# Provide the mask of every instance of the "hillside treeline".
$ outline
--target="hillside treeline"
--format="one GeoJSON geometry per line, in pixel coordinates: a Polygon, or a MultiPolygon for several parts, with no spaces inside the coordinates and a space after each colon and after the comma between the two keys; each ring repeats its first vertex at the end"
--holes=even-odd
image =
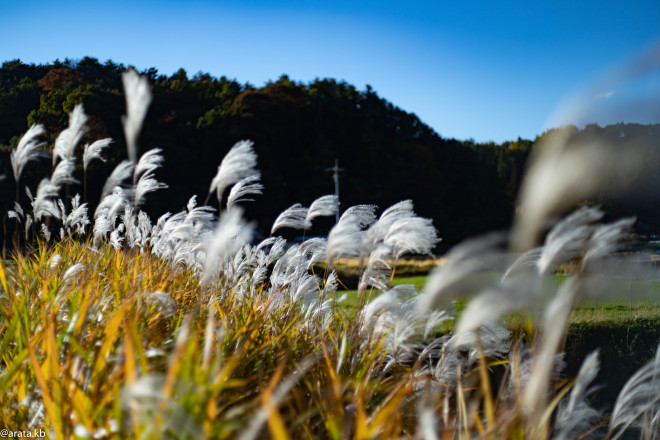
{"type": "MultiPolygon", "coordinates": [[[[151,194],[146,210],[155,218],[164,212],[181,210],[193,194],[201,201],[207,198],[209,185],[224,154],[240,139],[253,140],[265,189],[257,203],[245,203],[246,217],[255,221],[266,236],[276,215],[297,201],[307,205],[320,195],[335,193],[330,169],[338,159],[340,168],[340,200],[343,208],[360,203],[372,203],[384,208],[403,199],[413,199],[418,215],[432,218],[446,247],[474,234],[508,227],[515,211],[515,197],[533,141],[520,139],[500,144],[442,138],[418,118],[378,96],[369,86],[363,92],[343,81],[319,78],[307,84],[295,82],[284,75],[260,88],[200,72],[190,77],[183,69],[167,77],[153,68],[139,73],[149,76],[154,96],[139,142],[142,151],[159,146],[167,160],[156,176],[171,188],[151,194]]],[[[0,158],[6,179],[0,183],[0,208],[4,213],[13,203],[16,191],[8,156],[30,124],[41,123],[45,126],[46,148],[50,150],[58,133],[68,125],[68,113],[80,102],[89,116],[89,130],[81,144],[110,136],[115,141],[106,154],[107,163],[93,162],[88,172],[88,202],[94,208],[104,181],[114,166],[127,156],[120,118],[125,113],[121,74],[128,67],[114,62],[86,58],[43,65],[25,64],[18,60],[4,62],[0,70],[0,158]]],[[[20,184],[35,188],[40,178],[50,173],[50,161],[30,162],[20,184]]],[[[590,126],[574,134],[579,137],[592,130],[612,130],[612,136],[620,136],[621,130],[648,132],[649,126],[622,125],[604,128],[590,126]]],[[[312,234],[325,234],[332,220],[318,222],[312,234]]],[[[29,202],[21,189],[21,203],[29,202]]]]}

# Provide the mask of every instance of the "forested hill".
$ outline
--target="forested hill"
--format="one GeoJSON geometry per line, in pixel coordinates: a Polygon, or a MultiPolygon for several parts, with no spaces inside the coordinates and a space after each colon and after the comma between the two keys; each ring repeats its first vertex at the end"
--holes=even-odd
{"type": "MultiPolygon", "coordinates": [[[[342,208],[359,203],[375,203],[383,209],[402,199],[412,198],[419,216],[432,217],[446,247],[469,235],[507,227],[514,212],[514,198],[533,141],[519,139],[499,145],[443,138],[416,117],[388,102],[369,87],[362,92],[349,84],[331,79],[318,79],[308,84],[293,82],[286,75],[259,88],[223,77],[219,78],[199,73],[190,78],[183,69],[169,77],[150,69],[141,73],[150,77],[154,96],[140,140],[141,151],[156,147],[162,148],[166,161],[156,176],[171,187],[152,194],[146,208],[154,217],[167,211],[180,210],[194,193],[203,201],[222,157],[236,141],[247,139],[254,141],[265,191],[256,201],[245,203],[246,217],[258,220],[259,228],[267,234],[276,215],[297,201],[306,206],[319,196],[335,192],[330,169],[337,159],[343,171],[339,178],[342,208]]],[[[126,69],[125,65],[85,58],[77,61],[56,62],[46,65],[24,64],[17,60],[3,63],[0,72],[0,142],[2,166],[7,177],[0,185],[0,208],[4,211],[14,202],[15,188],[7,154],[30,124],[44,124],[49,148],[60,130],[67,126],[69,113],[77,103],[83,103],[90,129],[83,143],[111,136],[115,142],[107,155],[108,163],[93,162],[88,173],[88,200],[93,207],[98,201],[101,186],[113,167],[126,156],[120,118],[125,112],[120,73],[126,69]]],[[[50,172],[50,162],[30,162],[25,169],[23,183],[35,188],[39,179],[50,172]]],[[[329,225],[321,223],[316,233],[325,234],[329,225]]]]}

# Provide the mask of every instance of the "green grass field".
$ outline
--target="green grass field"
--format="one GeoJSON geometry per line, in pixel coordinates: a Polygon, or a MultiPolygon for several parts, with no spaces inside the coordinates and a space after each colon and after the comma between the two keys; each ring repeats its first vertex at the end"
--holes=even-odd
{"type": "MultiPolygon", "coordinates": [[[[586,322],[607,323],[612,326],[618,323],[624,324],[637,319],[652,319],[660,316],[660,282],[645,280],[631,280],[612,278],[607,278],[599,281],[600,299],[589,298],[581,301],[571,314],[571,323],[582,323],[586,322]]],[[[428,280],[428,275],[416,275],[414,276],[397,276],[392,281],[392,285],[413,284],[421,291],[428,280]]],[[[346,295],[341,305],[348,310],[353,310],[357,304],[357,289],[340,289],[336,294],[337,298],[346,295]]],[[[554,275],[557,288],[569,278],[565,275],[554,275]]],[[[372,299],[381,293],[372,289],[367,298],[372,299]]]]}

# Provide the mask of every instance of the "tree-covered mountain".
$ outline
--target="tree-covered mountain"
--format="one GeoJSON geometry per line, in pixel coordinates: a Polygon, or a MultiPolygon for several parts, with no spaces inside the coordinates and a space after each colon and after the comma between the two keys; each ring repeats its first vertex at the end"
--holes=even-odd
{"type": "MultiPolygon", "coordinates": [[[[403,199],[413,199],[418,215],[433,218],[445,247],[473,234],[508,227],[513,214],[516,194],[533,141],[521,140],[496,144],[442,138],[418,118],[378,96],[369,86],[363,92],[341,80],[317,79],[307,84],[294,82],[285,75],[259,88],[224,77],[216,78],[202,72],[190,77],[183,69],[168,77],[152,68],[140,73],[149,76],[154,96],[139,142],[142,151],[158,146],[167,160],[156,176],[171,188],[151,194],[147,209],[154,217],[167,211],[180,210],[194,193],[203,201],[220,160],[234,143],[243,139],[253,140],[265,189],[257,203],[246,204],[246,217],[256,220],[266,235],[277,214],[297,201],[307,205],[320,195],[335,193],[330,169],[337,159],[343,171],[340,177],[341,207],[370,202],[384,208],[403,199]]],[[[68,114],[76,104],[83,103],[90,128],[82,144],[106,137],[115,139],[106,163],[93,163],[88,174],[89,203],[97,204],[101,186],[113,167],[127,155],[120,120],[125,111],[120,74],[128,67],[87,57],[76,61],[65,60],[46,65],[25,64],[17,60],[3,63],[0,69],[0,141],[3,172],[11,177],[8,153],[31,124],[43,123],[48,148],[52,148],[55,137],[68,124],[68,114]]],[[[39,179],[51,171],[48,161],[29,163],[22,182],[34,189],[39,179]]],[[[15,191],[13,179],[7,178],[0,185],[0,208],[4,211],[13,203],[15,191]]],[[[311,233],[324,233],[331,224],[330,220],[311,233]]]]}

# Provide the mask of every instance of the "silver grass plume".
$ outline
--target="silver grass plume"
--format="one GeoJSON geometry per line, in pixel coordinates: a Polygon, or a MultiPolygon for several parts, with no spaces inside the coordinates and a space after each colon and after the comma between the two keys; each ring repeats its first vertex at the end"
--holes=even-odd
{"type": "Polygon", "coordinates": [[[440,438],[437,433],[438,430],[437,425],[438,425],[434,409],[426,406],[419,411],[418,430],[417,438],[424,440],[439,440],[440,438]]]}
{"type": "Polygon", "coordinates": [[[299,252],[304,255],[307,262],[306,267],[308,270],[315,264],[319,262],[324,260],[326,256],[327,246],[327,241],[323,238],[315,237],[307,240],[300,245],[299,252]]]}
{"type": "Polygon", "coordinates": [[[142,155],[133,172],[134,190],[133,198],[134,200],[134,206],[138,206],[142,203],[144,198],[147,193],[162,189],[168,188],[168,185],[157,181],[153,176],[153,172],[160,166],[164,160],[160,149],[156,148],[147,152],[142,155]]]}
{"type": "Polygon", "coordinates": [[[523,405],[529,410],[530,418],[538,423],[548,397],[548,390],[552,372],[553,360],[560,349],[567,321],[570,316],[570,312],[582,289],[583,283],[583,277],[577,276],[571,279],[561,287],[553,300],[549,303],[544,312],[543,325],[539,346],[532,360],[532,367],[528,383],[523,393],[523,405]]]}
{"type": "Polygon", "coordinates": [[[304,207],[299,203],[296,203],[281,213],[276,219],[271,229],[271,235],[277,230],[283,227],[287,227],[295,229],[305,229],[308,208],[304,207]]]}
{"type": "Polygon", "coordinates": [[[222,200],[222,196],[225,189],[230,186],[249,176],[260,175],[259,171],[255,168],[257,163],[257,156],[253,149],[253,142],[244,140],[236,143],[225,156],[218,168],[218,172],[212,181],[209,190],[209,196],[215,191],[217,194],[219,204],[222,200]]]}
{"type": "Polygon", "coordinates": [[[265,265],[267,266],[271,264],[281,257],[285,253],[287,241],[281,237],[269,237],[261,242],[256,249],[258,251],[263,249],[268,246],[270,246],[270,250],[267,252],[267,256],[265,260],[265,265]]]}
{"type": "Polygon", "coordinates": [[[540,274],[545,275],[550,274],[559,263],[569,260],[584,253],[594,228],[593,223],[601,219],[604,214],[599,208],[583,207],[572,213],[556,224],[548,234],[546,238],[542,253],[538,261],[538,266],[540,274]]]}
{"type": "MultiPolygon", "coordinates": [[[[545,311],[541,343],[533,361],[533,367],[528,386],[524,392],[524,405],[532,409],[533,417],[539,417],[543,407],[550,377],[550,361],[560,349],[567,322],[570,316],[571,309],[582,293],[586,277],[584,272],[580,272],[559,290],[554,299],[550,302],[545,311]]],[[[600,211],[592,211],[582,209],[568,217],[572,219],[564,224],[571,226],[559,227],[561,231],[557,235],[561,237],[571,236],[575,243],[566,245],[564,239],[556,239],[561,243],[557,248],[561,250],[552,254],[567,253],[572,256],[581,254],[586,255],[591,251],[595,258],[618,248],[622,239],[631,223],[630,219],[603,227],[595,239],[594,232],[597,228],[588,223],[599,217],[600,211]]]]}
{"type": "Polygon", "coordinates": [[[133,204],[137,207],[141,205],[144,201],[146,194],[162,189],[165,189],[169,187],[167,184],[157,181],[153,176],[144,174],[140,179],[134,189],[133,194],[133,204]]]}
{"type": "Polygon", "coordinates": [[[239,251],[243,245],[251,240],[252,234],[252,225],[245,223],[242,218],[242,210],[236,208],[226,212],[221,217],[212,239],[205,249],[206,253],[200,283],[205,284],[218,275],[221,268],[226,259],[233,257],[235,253],[239,251]]]}
{"type": "Polygon", "coordinates": [[[477,273],[497,269],[507,261],[499,247],[506,242],[506,235],[495,233],[467,240],[457,245],[447,253],[444,264],[438,266],[431,271],[423,289],[418,312],[421,314],[425,314],[434,309],[440,304],[461,295],[465,295],[479,290],[484,285],[484,281],[472,275],[477,273]]]}
{"type": "Polygon", "coordinates": [[[646,146],[640,146],[639,151],[631,151],[631,148],[618,148],[602,139],[585,141],[578,144],[571,143],[569,130],[560,130],[543,140],[542,145],[537,145],[532,156],[532,163],[519,196],[520,215],[516,216],[512,244],[515,250],[524,251],[534,246],[548,219],[585,199],[589,198],[600,191],[621,187],[623,182],[629,182],[636,172],[641,171],[651,163],[647,158],[646,146]]]}
{"type": "Polygon", "coordinates": [[[575,382],[567,399],[561,401],[554,424],[555,430],[554,438],[558,440],[572,439],[589,430],[594,422],[600,418],[600,412],[589,406],[587,399],[595,390],[595,388],[588,388],[598,374],[600,363],[598,359],[598,349],[588,355],[583,362],[575,382]]]}
{"type": "Polygon", "coordinates": [[[306,230],[310,228],[312,224],[312,219],[323,216],[335,216],[338,211],[338,207],[339,203],[337,195],[327,195],[316,199],[310,206],[305,221],[306,230]]]}
{"type": "Polygon", "coordinates": [[[73,176],[73,172],[75,169],[75,165],[73,160],[68,158],[63,158],[56,166],[51,176],[51,184],[60,188],[64,185],[79,183],[73,176]]]}
{"type": "Polygon", "coordinates": [[[60,133],[56,139],[53,151],[53,167],[59,159],[73,160],[74,150],[87,130],[86,125],[87,117],[84,111],[82,104],[77,104],[69,116],[69,126],[60,133]]]}
{"type": "Polygon", "coordinates": [[[106,162],[106,160],[101,154],[102,150],[108,147],[113,141],[111,138],[104,138],[106,139],[97,140],[91,144],[87,144],[84,146],[83,159],[83,167],[86,171],[91,161],[96,159],[101,161],[106,162]]]}
{"type": "Polygon", "coordinates": [[[74,233],[78,235],[85,235],[86,226],[90,224],[90,221],[88,217],[88,212],[87,203],[80,204],[80,195],[77,193],[71,201],[72,208],[71,212],[67,215],[62,204],[60,207],[62,212],[62,222],[68,234],[71,235],[74,233]]]}
{"type": "Polygon", "coordinates": [[[122,248],[122,243],[125,239],[121,234],[124,232],[125,228],[124,224],[122,222],[110,235],[110,243],[116,251],[122,248]]]}
{"type": "Polygon", "coordinates": [[[28,161],[37,159],[43,157],[47,157],[47,154],[37,150],[45,144],[38,142],[37,138],[43,134],[44,130],[42,125],[38,124],[30,127],[27,132],[23,135],[18,144],[16,149],[11,152],[10,159],[14,176],[16,182],[18,182],[24,168],[28,161]]]}
{"type": "Polygon", "coordinates": [[[44,217],[52,217],[60,219],[61,215],[60,211],[54,199],[58,194],[59,190],[59,186],[53,185],[48,178],[43,178],[38,187],[36,196],[33,201],[32,204],[34,219],[38,220],[44,217]]]}
{"type": "Polygon", "coordinates": [[[190,212],[197,206],[197,196],[195,195],[193,195],[189,200],[186,207],[187,211],[190,212]]]}
{"type": "Polygon", "coordinates": [[[68,281],[72,278],[78,275],[85,267],[82,263],[77,263],[72,266],[68,268],[62,277],[63,281],[68,281]]]}
{"type": "Polygon", "coordinates": [[[377,205],[368,205],[364,204],[362,205],[357,205],[350,207],[344,211],[341,217],[340,216],[340,221],[345,217],[353,216],[357,218],[361,229],[364,229],[370,226],[375,222],[376,218],[375,212],[378,208],[377,205]]]}
{"type": "Polygon", "coordinates": [[[495,320],[508,313],[529,308],[538,299],[538,295],[535,291],[530,293],[530,286],[533,285],[534,278],[525,278],[516,282],[507,282],[485,288],[474,298],[469,302],[462,313],[459,321],[456,326],[455,333],[460,334],[472,331],[478,328],[486,322],[495,320]]]}
{"type": "Polygon", "coordinates": [[[49,266],[51,270],[55,269],[58,265],[61,259],[61,256],[58,254],[56,254],[52,256],[49,263],[49,266]]]}
{"type": "Polygon", "coordinates": [[[7,214],[8,214],[8,218],[14,218],[20,223],[21,221],[24,217],[25,216],[24,212],[22,208],[18,202],[14,202],[14,210],[9,210],[7,214]]]}
{"type": "Polygon", "coordinates": [[[599,260],[620,249],[625,240],[629,238],[630,230],[636,219],[634,218],[625,218],[609,224],[598,225],[591,236],[588,250],[585,254],[583,260],[583,267],[595,260],[599,260]]]}
{"type": "Polygon", "coordinates": [[[134,164],[130,161],[123,161],[115,167],[111,174],[107,179],[102,190],[101,199],[112,193],[116,187],[120,187],[122,183],[127,179],[130,178],[133,173],[134,168],[134,164]]]}
{"type": "Polygon", "coordinates": [[[46,241],[46,242],[50,242],[51,238],[51,233],[46,224],[42,223],[41,226],[41,234],[46,241]]]}
{"type": "Polygon", "coordinates": [[[453,350],[468,351],[468,363],[474,363],[481,357],[502,359],[506,358],[511,348],[511,332],[505,325],[495,321],[489,321],[483,323],[478,330],[456,334],[448,341],[447,346],[453,350]]]}
{"type": "Polygon", "coordinates": [[[610,432],[615,434],[610,438],[617,439],[627,430],[630,425],[641,417],[644,417],[642,429],[642,435],[646,434],[651,438],[657,428],[660,417],[660,346],[658,346],[654,360],[640,368],[625,384],[618,396],[610,420],[610,432]]]}
{"type": "Polygon", "coordinates": [[[360,253],[360,244],[365,233],[360,227],[360,222],[356,217],[350,216],[342,219],[329,231],[327,242],[326,261],[330,264],[342,257],[357,257],[360,253]]]}
{"type": "Polygon", "coordinates": [[[409,218],[402,218],[392,223],[383,239],[384,243],[392,248],[392,254],[396,260],[405,254],[410,253],[432,255],[432,251],[434,247],[440,239],[437,236],[437,231],[432,224],[432,220],[418,217],[413,217],[409,218]]]}
{"type": "Polygon", "coordinates": [[[452,318],[449,313],[445,310],[435,310],[429,314],[426,318],[426,323],[424,327],[424,338],[427,339],[431,334],[437,330],[437,327],[441,325],[446,321],[452,318]]]}
{"type": "Polygon", "coordinates": [[[161,167],[164,161],[164,157],[162,155],[162,150],[159,148],[154,148],[142,154],[137,164],[134,169],[133,174],[133,183],[136,184],[139,178],[144,174],[152,174],[157,168],[161,167]]]}
{"type": "Polygon", "coordinates": [[[258,175],[252,175],[238,181],[231,189],[228,197],[227,204],[228,209],[237,203],[248,201],[254,201],[254,199],[245,198],[249,195],[261,195],[264,187],[261,183],[258,183],[260,176],[258,175]]]}
{"type": "Polygon", "coordinates": [[[103,197],[95,211],[94,217],[95,219],[100,216],[105,216],[113,222],[118,213],[124,211],[124,207],[128,202],[128,197],[124,190],[118,186],[114,188],[112,193],[103,197]]]}
{"type": "Polygon", "coordinates": [[[373,223],[366,232],[362,240],[360,253],[361,257],[367,257],[384,239],[393,223],[401,219],[414,217],[413,204],[411,200],[404,200],[393,205],[383,212],[377,222],[373,223]]]}
{"type": "Polygon", "coordinates": [[[122,120],[127,146],[129,160],[134,164],[137,162],[137,140],[150,103],[152,99],[151,90],[147,79],[140,76],[134,69],[130,69],[122,74],[122,80],[125,92],[126,106],[126,116],[122,120]]]}
{"type": "Polygon", "coordinates": [[[543,246],[531,249],[519,255],[507,269],[502,277],[503,282],[510,278],[515,277],[521,273],[525,274],[531,271],[535,273],[538,272],[538,262],[544,250],[543,246]]]}
{"type": "Polygon", "coordinates": [[[399,302],[399,291],[398,286],[383,293],[367,304],[363,310],[361,316],[363,323],[367,325],[371,325],[371,321],[380,314],[390,308],[398,306],[399,302]]]}
{"type": "Polygon", "coordinates": [[[24,235],[27,242],[29,234],[30,233],[30,229],[33,223],[33,218],[32,216],[28,214],[26,217],[24,227],[24,235]]]}
{"type": "Polygon", "coordinates": [[[101,215],[95,218],[93,230],[94,240],[94,244],[96,245],[107,236],[107,234],[112,232],[114,229],[114,225],[110,221],[105,215],[101,215]]]}

